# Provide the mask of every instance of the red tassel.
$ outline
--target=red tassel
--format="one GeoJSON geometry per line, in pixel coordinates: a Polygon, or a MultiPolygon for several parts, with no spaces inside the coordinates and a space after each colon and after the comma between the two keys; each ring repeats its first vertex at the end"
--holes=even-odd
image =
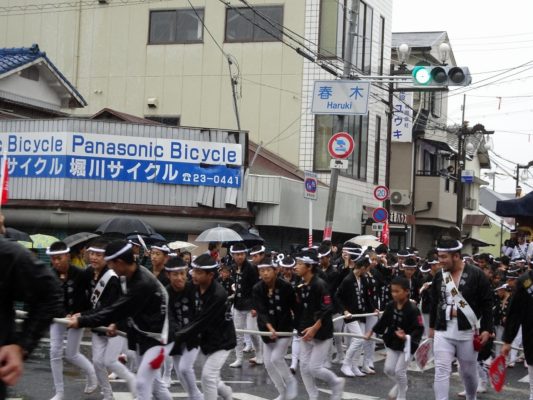
{"type": "Polygon", "coordinates": [[[150,360],[150,365],[152,369],[159,369],[164,361],[164,350],[165,349],[161,348],[160,352],[151,362],[150,360]]]}

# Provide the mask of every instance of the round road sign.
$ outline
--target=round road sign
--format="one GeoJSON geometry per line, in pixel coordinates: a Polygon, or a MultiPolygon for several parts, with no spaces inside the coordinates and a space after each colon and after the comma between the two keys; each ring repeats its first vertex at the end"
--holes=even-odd
{"type": "Polygon", "coordinates": [[[354,141],[352,137],[349,133],[345,132],[340,132],[333,135],[330,139],[328,143],[328,151],[332,158],[343,159],[348,158],[352,153],[354,149],[355,145],[354,141]]]}
{"type": "Polygon", "coordinates": [[[387,221],[388,217],[388,213],[386,209],[382,207],[377,207],[373,212],[373,218],[375,222],[383,222],[387,221]]]}
{"type": "Polygon", "coordinates": [[[374,198],[379,201],[384,201],[388,199],[390,194],[389,189],[385,186],[379,185],[381,186],[376,186],[374,190],[374,198]]]}

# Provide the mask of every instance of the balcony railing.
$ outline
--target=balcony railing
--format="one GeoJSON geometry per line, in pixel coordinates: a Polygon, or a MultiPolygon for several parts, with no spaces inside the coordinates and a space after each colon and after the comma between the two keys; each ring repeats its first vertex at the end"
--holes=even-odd
{"type": "Polygon", "coordinates": [[[437,171],[435,170],[417,170],[416,176],[439,177],[445,179],[444,190],[448,192],[452,191],[453,193],[457,193],[457,179],[456,175],[450,173],[446,170],[437,171]]]}

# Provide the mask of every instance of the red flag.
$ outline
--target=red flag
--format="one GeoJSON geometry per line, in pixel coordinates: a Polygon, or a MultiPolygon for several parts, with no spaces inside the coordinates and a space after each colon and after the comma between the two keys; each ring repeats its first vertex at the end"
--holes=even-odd
{"type": "Polygon", "coordinates": [[[500,355],[495,358],[491,365],[489,369],[489,375],[490,381],[496,392],[500,392],[504,386],[506,374],[506,364],[504,355],[500,355]]]}
{"type": "Polygon", "coordinates": [[[7,158],[5,155],[2,160],[1,190],[2,190],[1,196],[0,199],[0,205],[6,204],[8,200],[8,182],[9,178],[8,173],[8,163],[7,158]]]}
{"type": "Polygon", "coordinates": [[[381,239],[380,241],[387,246],[389,246],[389,225],[387,220],[384,224],[383,229],[381,233],[381,239]]]}

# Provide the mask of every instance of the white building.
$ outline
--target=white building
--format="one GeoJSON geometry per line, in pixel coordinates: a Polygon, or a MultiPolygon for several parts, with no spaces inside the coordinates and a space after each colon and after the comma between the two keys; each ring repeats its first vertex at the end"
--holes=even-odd
{"type": "MultiPolygon", "coordinates": [[[[234,130],[238,129],[232,88],[236,94],[241,130],[248,131],[250,140],[301,170],[314,170],[326,185],[329,180],[329,158],[325,144],[334,131],[333,117],[311,115],[310,104],[314,80],[335,78],[321,66],[341,72],[344,47],[349,30],[348,17],[353,15],[357,32],[354,39],[351,75],[355,76],[388,74],[390,60],[392,3],[384,0],[352,1],[320,0],[238,1],[190,0],[173,0],[141,3],[110,0],[76,5],[57,1],[57,8],[49,7],[50,0],[36,0],[30,5],[15,5],[10,0],[0,0],[4,10],[0,16],[0,42],[7,47],[19,47],[38,42],[88,102],[88,106],[75,112],[80,116],[89,116],[106,107],[169,124],[234,130]],[[310,55],[313,63],[298,53],[310,55]]],[[[348,168],[339,178],[339,191],[348,196],[345,203],[353,206],[337,205],[336,214],[350,219],[349,228],[343,227],[343,233],[351,236],[362,232],[361,221],[366,219],[364,206],[378,206],[372,195],[374,185],[385,183],[386,133],[386,106],[379,100],[387,98],[387,91],[373,84],[369,115],[346,117],[346,129],[355,139],[356,147],[348,168]]],[[[300,209],[302,197],[295,194],[278,204],[289,216],[293,209],[300,209]]],[[[268,203],[254,197],[257,220],[267,220],[262,213],[268,203]]],[[[314,228],[320,231],[324,221],[315,217],[314,228]]],[[[304,217],[294,226],[301,229],[306,225],[304,217]]]]}

